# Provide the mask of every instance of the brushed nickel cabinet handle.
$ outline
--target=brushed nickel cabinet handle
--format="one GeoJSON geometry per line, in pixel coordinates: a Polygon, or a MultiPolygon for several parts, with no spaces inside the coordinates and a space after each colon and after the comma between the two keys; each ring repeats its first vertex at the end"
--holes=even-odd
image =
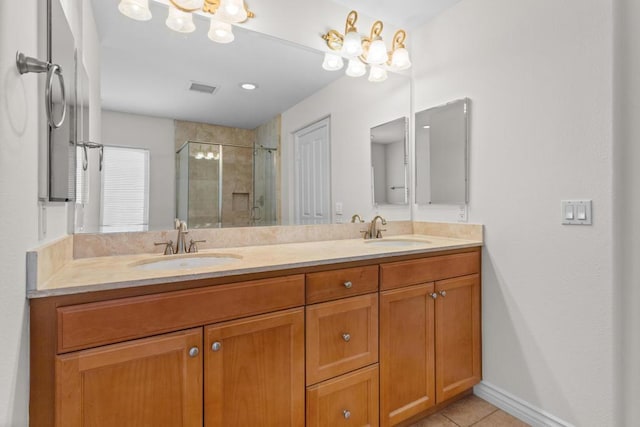
{"type": "Polygon", "coordinates": [[[343,284],[346,289],[351,289],[352,287],[352,282],[350,281],[345,281],[347,282],[343,282],[345,283],[343,284]]]}

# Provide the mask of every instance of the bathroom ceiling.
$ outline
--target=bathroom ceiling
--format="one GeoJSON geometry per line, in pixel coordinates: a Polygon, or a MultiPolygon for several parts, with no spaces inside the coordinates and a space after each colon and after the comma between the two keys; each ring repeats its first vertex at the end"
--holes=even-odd
{"type": "Polygon", "coordinates": [[[209,21],[206,17],[195,16],[196,31],[189,34],[182,34],[169,30],[164,23],[168,8],[155,2],[150,2],[153,19],[145,22],[135,21],[120,14],[115,1],[93,0],[92,4],[101,44],[101,94],[103,109],[243,128],[253,129],[296,104],[344,74],[324,71],[321,66],[323,56],[320,52],[238,27],[234,27],[235,41],[228,44],[214,43],[207,36],[209,21]],[[192,82],[217,87],[213,94],[189,91],[192,82]],[[240,88],[240,84],[245,82],[257,83],[259,89],[248,91],[240,88]]]}

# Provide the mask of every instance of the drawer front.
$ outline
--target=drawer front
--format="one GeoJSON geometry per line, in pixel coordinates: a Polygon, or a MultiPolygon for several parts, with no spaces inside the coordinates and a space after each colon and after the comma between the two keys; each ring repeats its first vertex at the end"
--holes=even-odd
{"type": "Polygon", "coordinates": [[[373,427],[378,426],[378,365],[374,365],[307,388],[307,427],[326,427],[345,426],[362,427],[366,426],[373,427]]]}
{"type": "Polygon", "coordinates": [[[373,266],[359,267],[312,273],[306,275],[306,300],[307,304],[311,304],[374,292],[378,291],[378,265],[373,266]]]}
{"type": "Polygon", "coordinates": [[[306,310],[306,326],[307,330],[306,343],[306,377],[308,385],[316,383],[377,362],[378,358],[378,294],[369,294],[341,300],[309,306],[306,310]]]}
{"type": "Polygon", "coordinates": [[[381,264],[380,267],[380,277],[381,289],[386,290],[456,277],[478,273],[480,272],[480,251],[475,251],[449,255],[437,256],[422,259],[381,264]]]}
{"type": "Polygon", "coordinates": [[[304,305],[304,275],[295,275],[285,277],[252,281],[181,291],[63,307],[57,309],[58,353],[123,341],[206,324],[304,305]]]}

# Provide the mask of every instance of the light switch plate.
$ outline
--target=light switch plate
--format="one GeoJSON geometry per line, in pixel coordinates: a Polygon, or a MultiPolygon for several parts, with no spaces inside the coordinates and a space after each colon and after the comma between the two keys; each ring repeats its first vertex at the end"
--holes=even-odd
{"type": "Polygon", "coordinates": [[[592,225],[592,200],[561,200],[561,222],[565,225],[592,225]]]}
{"type": "Polygon", "coordinates": [[[338,215],[342,215],[343,213],[343,206],[342,202],[336,202],[335,205],[335,214],[338,215]]]}

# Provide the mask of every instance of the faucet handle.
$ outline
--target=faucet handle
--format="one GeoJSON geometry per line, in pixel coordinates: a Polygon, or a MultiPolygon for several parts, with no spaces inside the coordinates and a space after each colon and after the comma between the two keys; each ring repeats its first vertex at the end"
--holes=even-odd
{"type": "Polygon", "coordinates": [[[366,240],[371,239],[371,235],[369,230],[361,230],[360,233],[363,233],[363,238],[366,240]]]}
{"type": "Polygon", "coordinates": [[[174,254],[173,241],[171,240],[167,241],[169,242],[154,243],[155,246],[158,246],[165,245],[164,255],[170,255],[174,254]]]}
{"type": "Polygon", "coordinates": [[[189,247],[187,252],[192,253],[197,253],[198,251],[198,249],[197,244],[206,242],[206,240],[198,240],[194,241],[192,238],[190,241],[189,247]]]}
{"type": "Polygon", "coordinates": [[[378,229],[377,231],[376,238],[381,238],[383,237],[381,232],[384,231],[388,231],[385,229],[378,229]]]}

